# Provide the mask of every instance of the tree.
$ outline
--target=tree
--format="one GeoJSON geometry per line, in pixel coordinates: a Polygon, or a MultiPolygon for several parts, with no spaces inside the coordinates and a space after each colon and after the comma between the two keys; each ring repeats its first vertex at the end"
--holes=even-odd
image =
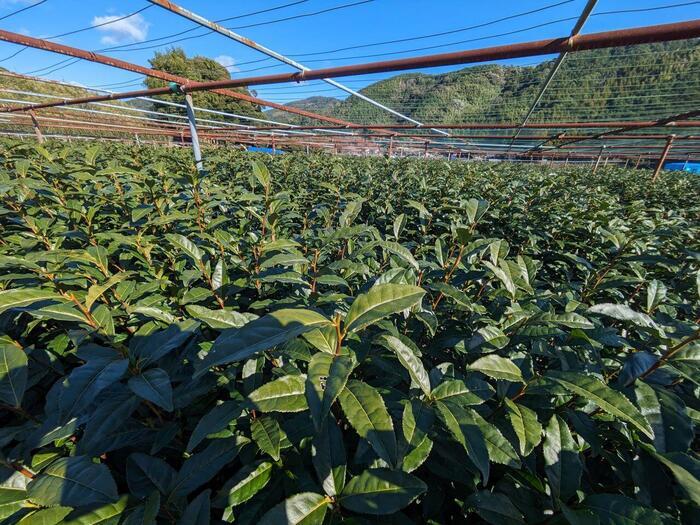
{"type": "MultiPolygon", "coordinates": [[[[157,52],[149,62],[154,69],[184,77],[190,80],[202,82],[227,79],[231,78],[229,71],[223,66],[214,60],[203,56],[196,56],[189,58],[181,48],[175,48],[163,53],[157,52]]],[[[242,100],[208,91],[192,93],[193,101],[195,106],[248,116],[262,118],[260,106],[242,100]]],[[[157,110],[164,113],[185,115],[185,108],[158,105],[157,110]]],[[[144,84],[149,88],[165,87],[169,83],[163,80],[149,77],[144,84]]],[[[184,94],[175,93],[159,97],[163,100],[180,103],[184,103],[184,94]]],[[[228,117],[212,114],[206,114],[207,119],[228,120],[228,117]]],[[[250,94],[247,88],[235,88],[231,90],[244,94],[250,94]]]]}

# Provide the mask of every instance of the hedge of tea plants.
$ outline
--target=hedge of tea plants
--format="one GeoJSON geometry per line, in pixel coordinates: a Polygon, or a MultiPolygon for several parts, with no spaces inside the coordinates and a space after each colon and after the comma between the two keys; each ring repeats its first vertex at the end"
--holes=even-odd
{"type": "Polygon", "coordinates": [[[700,178],[665,172],[654,185],[649,171],[572,167],[288,155],[272,158],[219,150],[207,152],[208,176],[197,176],[188,150],[2,142],[0,152],[0,524],[357,524],[530,523],[582,525],[699,523],[700,469],[695,428],[700,422],[700,178]]]}

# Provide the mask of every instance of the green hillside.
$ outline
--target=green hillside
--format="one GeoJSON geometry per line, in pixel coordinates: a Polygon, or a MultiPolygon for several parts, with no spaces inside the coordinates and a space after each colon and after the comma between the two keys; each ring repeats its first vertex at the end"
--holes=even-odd
{"type": "MultiPolygon", "coordinates": [[[[617,48],[578,53],[568,56],[534,114],[533,120],[577,120],[643,118],[678,113],[700,106],[700,89],[693,81],[700,71],[700,44],[696,40],[690,41],[617,48]]],[[[486,65],[471,67],[445,74],[434,75],[418,73],[402,74],[366,87],[362,93],[423,122],[518,121],[524,117],[552,66],[552,60],[533,66],[512,66],[486,65]]],[[[289,104],[295,106],[360,123],[391,123],[399,119],[355,97],[340,101],[326,97],[314,97],[289,104]]],[[[310,123],[301,117],[276,110],[267,111],[268,117],[295,124],[310,123]]]]}

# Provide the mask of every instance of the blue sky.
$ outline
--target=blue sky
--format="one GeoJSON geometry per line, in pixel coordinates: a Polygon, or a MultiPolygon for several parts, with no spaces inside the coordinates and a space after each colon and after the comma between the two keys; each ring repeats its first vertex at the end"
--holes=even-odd
{"type": "MultiPolygon", "coordinates": [[[[179,0],[181,5],[210,19],[238,17],[223,24],[281,53],[294,55],[297,60],[314,68],[484,47],[567,35],[586,0],[492,0],[488,2],[465,0],[265,0],[250,2],[179,0]],[[451,34],[411,41],[326,53],[341,48],[420,36],[454,30],[451,34]],[[538,12],[463,31],[458,30],[538,9],[538,12]],[[287,7],[251,16],[245,14],[286,5],[287,7]],[[309,16],[302,16],[335,7],[339,9],[309,16]],[[284,21],[274,21],[286,17],[299,17],[284,21]],[[384,56],[369,56],[383,53],[398,53],[384,56]]],[[[127,45],[119,50],[104,51],[109,55],[146,66],[155,51],[168,49],[168,39],[150,43],[144,41],[191,29],[194,24],[155,5],[128,19],[60,38],[54,41],[85,49],[94,50],[127,45]]],[[[0,22],[0,28],[42,38],[106,22],[149,6],[147,0],[47,0],[41,5],[0,22]]],[[[65,63],[50,67],[66,58],[48,52],[29,49],[8,60],[1,61],[21,48],[12,44],[0,43],[0,65],[11,70],[91,86],[104,86],[117,91],[139,89],[141,80],[136,74],[82,61],[59,70],[65,63]]],[[[700,1],[676,0],[600,0],[583,32],[592,32],[700,18],[700,1]],[[683,4],[677,7],[644,12],[601,14],[610,11],[645,9],[683,4]]],[[[177,42],[190,55],[200,54],[214,58],[231,67],[234,77],[291,71],[287,66],[278,67],[274,59],[255,63],[264,56],[220,35],[213,34],[177,42]]],[[[319,81],[303,85],[282,85],[257,88],[259,96],[281,103],[313,95],[344,96],[341,92],[319,81]]],[[[0,17],[20,8],[40,0],[0,0],[0,17]]],[[[373,75],[341,80],[354,88],[358,88],[388,75],[373,75]]],[[[200,35],[206,30],[198,29],[173,39],[200,35]]],[[[531,58],[509,63],[530,64],[538,61],[531,58]]],[[[439,72],[457,68],[440,68],[426,71],[439,72]]]]}

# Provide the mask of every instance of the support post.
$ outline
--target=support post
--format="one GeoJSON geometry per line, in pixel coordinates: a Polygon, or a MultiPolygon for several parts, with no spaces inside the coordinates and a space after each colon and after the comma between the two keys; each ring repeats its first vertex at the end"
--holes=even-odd
{"type": "Polygon", "coordinates": [[[429,143],[426,141],[424,145],[424,158],[427,158],[428,156],[428,147],[429,143]]]}
{"type": "Polygon", "coordinates": [[[639,168],[640,163],[641,163],[642,158],[641,154],[637,159],[635,166],[635,169],[639,168]]]}
{"type": "Polygon", "coordinates": [[[671,134],[667,139],[666,145],[665,145],[655,170],[654,174],[652,178],[652,183],[655,183],[660,174],[664,163],[672,146],[674,140],[676,135],[671,134]]]}
{"type": "Polygon", "coordinates": [[[191,134],[191,139],[195,162],[196,167],[201,176],[204,174],[204,170],[200,145],[196,124],[195,114],[191,94],[187,93],[185,95],[186,110],[191,134]]]}
{"type": "Polygon", "coordinates": [[[388,157],[391,158],[393,154],[394,138],[392,137],[394,136],[390,137],[388,152],[388,157]]]}
{"type": "Polygon", "coordinates": [[[595,174],[600,163],[604,152],[606,147],[604,144],[601,148],[594,167],[593,172],[595,174]]]}
{"type": "Polygon", "coordinates": [[[34,112],[35,111],[29,111],[29,114],[31,118],[33,125],[34,131],[36,135],[36,137],[39,143],[44,143],[44,138],[38,121],[34,112]]]}

